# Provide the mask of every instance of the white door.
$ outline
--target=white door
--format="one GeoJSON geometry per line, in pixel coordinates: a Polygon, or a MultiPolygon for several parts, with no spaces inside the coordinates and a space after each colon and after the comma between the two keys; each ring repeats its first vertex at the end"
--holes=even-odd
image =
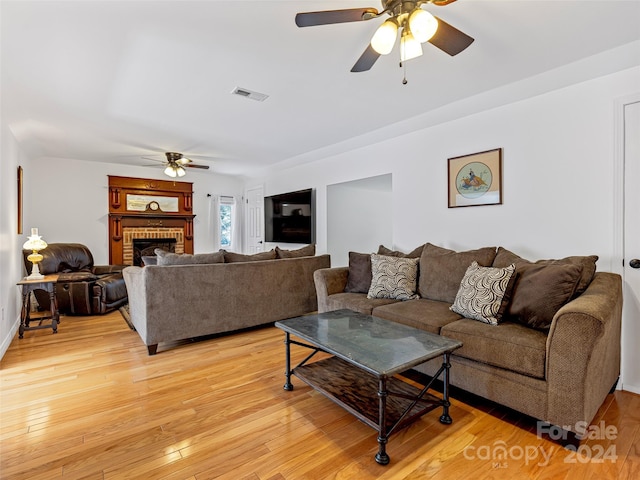
{"type": "Polygon", "coordinates": [[[262,252],[264,248],[264,217],[263,213],[264,207],[264,196],[263,187],[259,186],[246,191],[245,197],[246,205],[245,227],[246,237],[246,253],[250,254],[262,252]]]}
{"type": "Polygon", "coordinates": [[[624,232],[624,267],[623,271],[624,283],[623,321],[622,328],[622,375],[623,389],[640,394],[640,350],[638,346],[640,342],[640,189],[639,185],[640,179],[640,100],[624,106],[624,232]]]}

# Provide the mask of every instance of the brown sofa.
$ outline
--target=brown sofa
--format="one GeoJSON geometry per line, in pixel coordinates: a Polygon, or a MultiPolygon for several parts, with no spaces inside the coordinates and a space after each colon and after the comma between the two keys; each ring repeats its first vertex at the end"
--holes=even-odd
{"type": "MultiPolygon", "coordinates": [[[[308,256],[295,256],[294,252],[290,258],[275,258],[277,253],[273,250],[252,256],[229,252],[190,255],[160,254],[170,259],[172,264],[167,264],[165,258],[158,258],[158,265],[148,265],[144,267],[126,267],[123,272],[129,294],[130,321],[148,349],[150,355],[155,354],[159,343],[239,330],[309,313],[318,309],[313,277],[313,273],[318,269],[330,267],[330,255],[308,256]]],[[[284,257],[288,255],[286,250],[278,250],[279,257],[284,257]]]]}
{"type": "MultiPolygon", "coordinates": [[[[368,298],[367,280],[371,283],[372,273],[367,271],[367,255],[350,252],[350,266],[318,270],[314,275],[320,312],[347,308],[416,327],[462,341],[463,346],[452,354],[451,384],[460,388],[579,435],[591,421],[607,395],[616,384],[620,370],[620,338],[622,299],[621,277],[615,274],[595,271],[597,256],[569,257],[564,259],[530,262],[503,248],[490,247],[464,252],[458,252],[427,244],[408,254],[417,264],[414,299],[400,300],[388,298],[368,298]],[[499,324],[494,325],[468,318],[450,309],[464,293],[462,286],[473,270],[470,266],[473,261],[492,269],[479,269],[485,272],[503,272],[512,264],[516,269],[508,280],[500,306],[499,324]]],[[[422,373],[433,374],[440,365],[427,363],[418,368],[422,373]]],[[[404,257],[403,253],[390,251],[381,246],[379,253],[394,257],[404,257]]]]}

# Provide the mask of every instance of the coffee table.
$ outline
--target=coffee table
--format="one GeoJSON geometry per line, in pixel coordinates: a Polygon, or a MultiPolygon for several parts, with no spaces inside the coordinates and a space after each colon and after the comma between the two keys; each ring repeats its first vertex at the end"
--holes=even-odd
{"type": "Polygon", "coordinates": [[[285,331],[286,353],[285,390],[293,390],[291,375],[295,376],[347,410],[378,432],[379,449],[374,459],[380,464],[385,465],[391,460],[385,450],[389,436],[435,408],[442,407],[441,423],[450,424],[452,420],[449,414],[449,360],[451,352],[462,346],[461,342],[377,317],[345,309],[304,316],[275,322],[275,326],[285,331]],[[438,356],[443,356],[442,365],[427,385],[421,388],[402,380],[399,374],[438,356]],[[291,369],[290,350],[292,344],[311,349],[311,353],[295,367],[291,369]],[[443,379],[443,394],[440,398],[428,393],[434,381],[442,375],[443,379]],[[316,361],[309,361],[320,351],[333,355],[316,361]],[[291,339],[292,334],[307,343],[291,339]]]}

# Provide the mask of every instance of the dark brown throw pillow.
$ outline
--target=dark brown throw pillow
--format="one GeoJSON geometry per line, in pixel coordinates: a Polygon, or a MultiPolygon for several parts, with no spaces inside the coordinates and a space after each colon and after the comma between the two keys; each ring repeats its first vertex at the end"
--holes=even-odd
{"type": "Polygon", "coordinates": [[[381,244],[378,249],[377,254],[381,255],[397,257],[406,258],[420,258],[423,251],[425,245],[421,245],[417,247],[409,253],[405,253],[398,251],[391,250],[381,244]]]}
{"type": "Polygon", "coordinates": [[[274,248],[269,251],[249,255],[245,254],[241,254],[233,252],[229,252],[222,250],[224,253],[224,259],[226,263],[251,262],[251,261],[270,260],[276,258],[276,252],[274,248]]]}
{"type": "Polygon", "coordinates": [[[519,264],[528,263],[547,265],[552,264],[574,264],[582,267],[581,275],[576,289],[572,298],[575,298],[583,293],[591,282],[596,272],[596,263],[599,257],[595,255],[585,256],[573,256],[557,259],[539,260],[535,262],[531,262],[502,247],[499,247],[493,263],[493,267],[505,267],[515,262],[517,268],[519,264]]]}
{"type": "Polygon", "coordinates": [[[556,312],[573,297],[580,279],[582,271],[582,266],[574,264],[536,264],[520,262],[516,264],[516,277],[511,300],[506,312],[505,319],[520,323],[532,328],[542,330],[548,329],[556,312]]]}
{"type": "Polygon", "coordinates": [[[440,247],[427,243],[424,247],[419,264],[419,274],[418,291],[421,297],[427,299],[447,302],[453,304],[463,278],[469,266],[475,261],[481,266],[491,266],[496,253],[496,247],[486,247],[474,250],[460,252],[440,247]]]}
{"type": "Polygon", "coordinates": [[[357,252],[349,252],[349,266],[347,284],[344,291],[351,293],[368,293],[369,291],[372,280],[372,272],[371,255],[357,252]]]}
{"type": "Polygon", "coordinates": [[[276,258],[292,258],[308,256],[314,256],[315,254],[316,248],[315,244],[311,244],[294,250],[290,250],[282,249],[278,246],[275,247],[276,253],[276,258]]]}

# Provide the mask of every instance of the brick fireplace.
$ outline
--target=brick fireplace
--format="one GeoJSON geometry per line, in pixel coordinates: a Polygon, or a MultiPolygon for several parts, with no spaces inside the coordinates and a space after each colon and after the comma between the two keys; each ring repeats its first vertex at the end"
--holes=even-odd
{"type": "Polygon", "coordinates": [[[184,253],[184,245],[183,232],[178,229],[129,228],[124,230],[124,240],[123,256],[124,264],[140,266],[142,263],[142,256],[155,256],[155,249],[159,248],[168,252],[177,253],[184,253]]]}
{"type": "Polygon", "coordinates": [[[172,243],[172,249],[177,253],[193,253],[193,234],[192,193],[192,183],[109,176],[109,255],[111,264],[133,265],[138,263],[134,250],[134,240],[146,240],[155,239],[161,244],[172,243]]]}

